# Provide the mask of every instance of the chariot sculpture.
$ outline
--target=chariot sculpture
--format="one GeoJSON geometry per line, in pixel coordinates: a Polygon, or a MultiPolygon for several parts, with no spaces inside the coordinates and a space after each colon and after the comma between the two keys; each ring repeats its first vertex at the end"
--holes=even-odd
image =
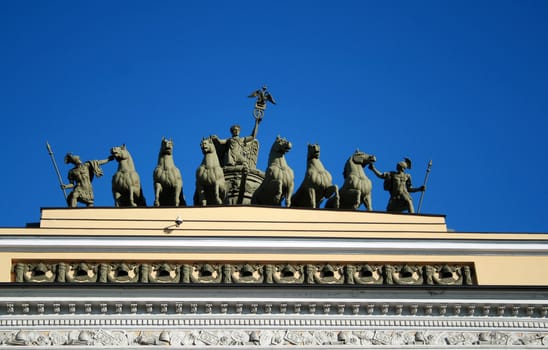
{"type": "MultiPolygon", "coordinates": [[[[279,136],[273,142],[268,157],[268,165],[264,172],[257,168],[259,152],[258,128],[263,118],[268,103],[277,104],[267,88],[263,86],[248,96],[256,99],[253,111],[254,125],[251,133],[246,136],[240,136],[241,126],[233,125],[230,129],[231,137],[222,139],[215,135],[202,138],[200,146],[204,158],[195,173],[195,189],[193,200],[194,206],[253,204],[275,206],[319,208],[325,200],[324,208],[358,209],[363,205],[366,210],[373,210],[371,194],[373,185],[364,170],[365,166],[384,182],[384,188],[390,195],[387,211],[415,213],[411,192],[422,192],[419,204],[420,208],[432,162],[429,163],[423,185],[415,188],[411,184],[411,176],[404,171],[411,168],[411,161],[407,158],[397,164],[396,171],[380,172],[375,168],[376,157],[357,150],[346,161],[343,172],[344,182],[340,187],[334,183],[331,174],[324,166],[320,159],[320,146],[316,144],[307,144],[307,165],[303,180],[294,194],[294,173],[284,157],[293,147],[290,141],[279,136]]],[[[78,202],[93,207],[94,199],[91,181],[103,174],[100,166],[114,159],[119,165],[112,178],[112,190],[115,207],[127,207],[146,206],[140,177],[135,168],[132,156],[125,145],[113,147],[107,159],[82,162],[78,156],[68,153],[64,162],[75,165],[68,173],[69,184],[63,184],[51,147],[46,144],[67,203],[71,207],[76,207],[78,202]],[[66,189],[73,189],[70,195],[65,194],[66,189]]],[[[181,171],[175,165],[173,158],[174,140],[163,137],[161,143],[157,164],[153,171],[154,206],[186,206],[181,171]]],[[[246,265],[238,279],[246,280],[246,265]]]]}

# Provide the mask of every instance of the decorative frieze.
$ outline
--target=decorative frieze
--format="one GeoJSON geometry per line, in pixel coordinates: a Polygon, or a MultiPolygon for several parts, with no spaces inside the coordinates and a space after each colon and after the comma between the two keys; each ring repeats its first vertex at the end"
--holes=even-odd
{"type": "Polygon", "coordinates": [[[316,288],[298,286],[265,288],[220,286],[214,293],[209,286],[195,287],[196,289],[151,286],[146,300],[141,297],[146,288],[65,286],[55,287],[40,285],[20,287],[11,285],[6,291],[18,288],[20,295],[6,294],[0,312],[0,346],[16,346],[62,348],[90,346],[114,348],[133,348],[143,346],[248,348],[255,347],[321,347],[362,348],[382,346],[405,347],[429,346],[437,348],[448,346],[521,347],[535,348],[548,345],[548,321],[545,317],[548,306],[544,303],[534,303],[535,292],[514,291],[515,302],[501,299],[505,294],[499,291],[455,288],[374,288],[357,295],[363,288],[331,286],[316,288]],[[36,289],[34,294],[46,293],[49,297],[43,298],[24,293],[27,288],[36,289]],[[436,290],[444,290],[446,295],[442,298],[430,293],[436,290]],[[337,298],[329,294],[337,290],[337,298]],[[85,295],[79,295],[78,291],[86,290],[85,295]],[[359,298],[347,298],[352,294],[359,298]]]}
{"type": "Polygon", "coordinates": [[[548,332],[511,332],[490,331],[482,332],[472,331],[414,330],[363,330],[359,331],[337,330],[320,330],[262,329],[185,330],[110,330],[91,328],[83,330],[70,330],[43,331],[35,330],[16,330],[0,332],[0,343],[4,346],[55,347],[62,348],[66,346],[95,346],[115,348],[125,348],[153,345],[175,347],[222,347],[226,348],[261,347],[289,348],[323,346],[334,346],[344,348],[399,346],[411,347],[426,346],[445,347],[449,346],[500,347],[509,347],[532,348],[548,346],[548,332]]]}
{"type": "Polygon", "coordinates": [[[291,262],[285,263],[264,263],[258,262],[238,264],[230,264],[214,262],[179,263],[175,262],[143,263],[118,261],[118,262],[81,262],[20,261],[13,264],[14,282],[49,283],[156,283],[179,284],[194,283],[205,284],[209,283],[238,284],[286,284],[389,285],[441,285],[446,286],[475,284],[473,264],[435,263],[424,264],[392,263],[377,264],[373,263],[352,264],[324,263],[304,264],[291,262]]]}

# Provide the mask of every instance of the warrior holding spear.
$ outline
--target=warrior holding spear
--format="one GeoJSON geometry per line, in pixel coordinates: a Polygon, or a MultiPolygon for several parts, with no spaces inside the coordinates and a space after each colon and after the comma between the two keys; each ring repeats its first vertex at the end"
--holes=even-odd
{"type": "Polygon", "coordinates": [[[408,211],[410,214],[415,212],[412,199],[410,193],[422,191],[423,193],[426,189],[426,185],[416,188],[412,187],[411,178],[410,174],[405,173],[405,169],[411,169],[411,161],[408,157],[397,163],[396,171],[386,172],[382,173],[375,168],[373,164],[369,164],[369,169],[373,171],[377,177],[384,179],[384,189],[390,192],[390,197],[387,209],[388,212],[399,212],[408,211]]]}
{"type": "Polygon", "coordinates": [[[69,207],[76,207],[78,202],[86,204],[86,206],[91,207],[94,205],[94,196],[91,182],[95,176],[100,177],[104,174],[100,166],[114,159],[111,155],[109,158],[102,160],[92,160],[84,162],[81,161],[79,156],[71,153],[67,153],[64,159],[66,164],[72,163],[75,166],[68,172],[68,179],[70,183],[61,185],[63,189],[73,188],[73,191],[67,196],[67,203],[69,207]]]}
{"type": "Polygon", "coordinates": [[[100,166],[114,159],[111,155],[109,158],[102,160],[93,160],[85,162],[81,161],[79,156],[71,153],[67,153],[64,159],[66,164],[72,164],[75,166],[69,171],[68,176],[69,184],[64,184],[61,179],[60,173],[52,151],[51,146],[47,143],[47,148],[51,158],[58,177],[61,188],[62,189],[66,200],[69,207],[77,207],[78,202],[83,203],[87,206],[90,207],[94,205],[94,197],[92,183],[94,176],[100,177],[104,174],[100,166]],[[65,190],[72,188],[73,190],[67,197],[65,190]]]}

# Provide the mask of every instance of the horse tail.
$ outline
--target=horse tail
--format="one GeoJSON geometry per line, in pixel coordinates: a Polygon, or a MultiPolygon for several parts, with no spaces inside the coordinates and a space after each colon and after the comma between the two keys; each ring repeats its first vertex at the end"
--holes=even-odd
{"type": "Polygon", "coordinates": [[[137,205],[141,207],[146,207],[146,200],[144,196],[142,188],[140,188],[139,196],[138,197],[137,201],[137,205]]]}
{"type": "Polygon", "coordinates": [[[185,197],[182,190],[181,191],[181,192],[179,196],[179,206],[187,206],[187,204],[185,198],[185,197]]]}

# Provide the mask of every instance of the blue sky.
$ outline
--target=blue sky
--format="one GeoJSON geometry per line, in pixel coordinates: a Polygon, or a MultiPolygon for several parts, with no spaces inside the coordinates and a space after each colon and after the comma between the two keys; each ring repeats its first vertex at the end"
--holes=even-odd
{"type": "MultiPolygon", "coordinates": [[[[446,215],[448,226],[456,231],[486,232],[548,232],[546,214],[548,191],[544,177],[548,172],[546,131],[548,126],[548,3],[543,1],[385,1],[242,2],[210,1],[5,1],[0,4],[0,112],[3,122],[0,140],[3,161],[0,227],[19,226],[38,221],[41,207],[63,207],[65,202],[44,143],[51,143],[64,178],[70,168],[62,162],[64,154],[70,151],[86,160],[106,158],[111,147],[125,143],[133,155],[149,206],[153,199],[152,174],[163,135],[175,141],[175,161],[183,174],[185,196],[190,203],[194,190],[194,173],[201,161],[200,138],[213,134],[228,138],[231,124],[241,124],[243,134],[251,133],[253,100],[246,95],[266,83],[279,104],[269,107],[257,135],[261,145],[258,168],[265,170],[269,148],[277,134],[290,139],[294,146],[286,158],[295,173],[296,187],[304,176],[307,143],[320,143],[322,161],[340,187],[344,162],[358,148],[377,157],[377,168],[382,171],[394,170],[396,163],[406,156],[413,160],[412,174],[415,186],[422,185],[428,160],[434,162],[421,212],[446,215]]],[[[110,181],[117,164],[104,165],[105,176],[94,181],[96,206],[113,206],[110,181]]],[[[373,183],[373,210],[384,211],[389,197],[380,180],[366,170],[373,183]]]]}

